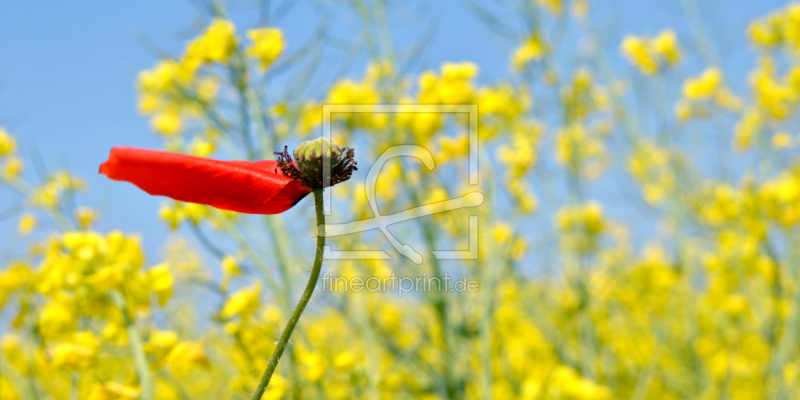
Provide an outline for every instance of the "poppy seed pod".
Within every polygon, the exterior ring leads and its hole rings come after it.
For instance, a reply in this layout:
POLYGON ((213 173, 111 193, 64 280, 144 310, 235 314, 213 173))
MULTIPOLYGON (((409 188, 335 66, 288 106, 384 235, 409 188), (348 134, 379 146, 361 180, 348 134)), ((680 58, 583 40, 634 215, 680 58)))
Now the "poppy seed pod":
POLYGON ((327 157, 329 161, 328 167, 332 167, 338 160, 343 151, 334 143, 323 137, 302 143, 294 150, 293 155, 298 169, 303 173, 320 174, 324 166, 324 158, 327 157))
POLYGON ((349 148, 342 148, 325 138, 319 138, 314 140, 301 143, 294 151, 294 160, 288 151, 288 147, 285 147, 283 152, 274 152, 278 157, 277 164, 282 174, 302 182, 306 186, 315 190, 335 185, 349 179, 353 171, 357 171, 354 150, 349 148))

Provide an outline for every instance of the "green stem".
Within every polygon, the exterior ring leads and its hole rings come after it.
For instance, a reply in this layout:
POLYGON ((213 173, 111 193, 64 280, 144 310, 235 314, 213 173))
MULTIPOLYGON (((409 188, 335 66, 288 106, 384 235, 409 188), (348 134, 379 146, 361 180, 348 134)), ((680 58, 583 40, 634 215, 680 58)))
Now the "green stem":
POLYGON ((80 379, 77 372, 73 372, 70 376, 69 396, 69 400, 79 400, 79 383, 80 379))
MULTIPOLYGON (((289 268, 290 264, 288 255, 285 251, 288 247, 285 236, 281 233, 284 232, 284 225, 279 216, 273 219, 268 217, 265 221, 270 233, 275 254, 284 283, 283 301, 288 305, 291 301, 293 297, 292 284, 294 280, 292 272, 289 268)), ((289 371, 289 379, 296 382, 300 375, 297 365, 297 359, 294 350, 290 348, 288 353, 289 371)), ((302 394, 300 385, 295 385, 291 399, 302 399, 302 394)))
POLYGON ((123 314, 128 336, 130 347, 132 352, 142 394, 142 400, 150 400, 154 399, 152 378, 142 339, 133 319, 129 315, 127 309, 127 303, 123 295, 116 291, 109 292, 111 300, 115 303, 123 314))
POLYGON ((147 400, 154 399, 152 378, 144 349, 144 346, 138 330, 131 319, 126 316, 126 323, 128 336, 130 344, 132 350, 142 392, 142 399, 147 400))
POLYGON ((266 389, 297 323, 310 299, 315 289, 321 270, 325 240, 323 229, 325 223, 323 209, 323 189, 313 191, 315 202, 317 226, 321 230, 317 232, 317 246, 315 258, 313 266, 309 280, 302 296, 298 303, 281 336, 270 359, 266 369, 251 400, 260 400, 266 389))

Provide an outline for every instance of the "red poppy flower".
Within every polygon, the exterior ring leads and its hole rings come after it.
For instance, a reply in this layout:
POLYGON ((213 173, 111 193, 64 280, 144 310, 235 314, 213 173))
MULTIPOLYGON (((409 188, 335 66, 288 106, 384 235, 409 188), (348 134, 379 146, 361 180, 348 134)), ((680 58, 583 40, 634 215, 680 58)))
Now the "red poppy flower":
POLYGON ((275 214, 285 212, 313 190, 297 180, 283 175, 275 161, 222 161, 169 152, 125 147, 116 147, 111 150, 109 159, 100 166, 99 172, 114 180, 131 182, 149 194, 169 197, 176 200, 207 205, 226 210, 255 214, 275 214))

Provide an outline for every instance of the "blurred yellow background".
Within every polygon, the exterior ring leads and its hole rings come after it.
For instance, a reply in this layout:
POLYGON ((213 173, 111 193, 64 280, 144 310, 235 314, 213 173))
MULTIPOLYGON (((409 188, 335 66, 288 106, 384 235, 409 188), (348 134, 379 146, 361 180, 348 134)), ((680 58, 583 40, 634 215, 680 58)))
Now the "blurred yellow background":
MULTIPOLYGON (((160 51, 160 36, 140 41, 155 55, 153 65, 128 77, 136 92, 136 109, 153 132, 138 132, 166 150, 219 159, 275 159, 274 152, 321 134, 322 104, 477 104, 480 189, 486 199, 482 205, 397 223, 390 231, 424 255, 419 265, 397 253, 379 231, 331 238, 335 250, 385 249, 392 260, 327 260, 322 269, 334 277, 450 277, 475 281, 478 290, 355 291, 332 285, 318 288, 264 396, 271 399, 794 399, 800 394, 800 164, 797 156, 800 91, 800 3, 770 4, 770 11, 724 13, 738 2, 648 3, 631 33, 616 25, 615 7, 588 0, 465 1, 447 5, 466 15, 461 30, 484 29, 498 59, 453 60, 430 65, 424 49, 436 29, 435 4, 355 0, 311 3, 314 24, 289 24, 282 19, 295 3, 196 1, 192 18, 170 22, 169 30, 182 28, 180 49, 160 51), (478 215, 478 259, 438 260, 429 251, 469 247, 469 215, 478 215), (310 40, 290 43, 283 30, 301 28, 310 40), (326 51, 339 51, 339 62, 326 65, 326 51)), ((114 225, 127 219, 113 216, 147 197, 132 189, 112 202, 88 196, 89 183, 71 168, 45 160, 9 127, 0 128, 0 178, 11 206, 2 215, 17 224, 0 275, 1 333, 0 400, 33 399, 249 399, 307 278, 314 246, 310 200, 304 200, 289 215, 243 215, 159 198, 160 211, 133 216, 176 232, 155 242, 114 225)), ((392 159, 381 171, 375 192, 382 215, 455 198, 476 189, 468 184, 469 121, 460 115, 405 112, 335 114, 331 133, 338 144, 355 148, 361 172, 331 190, 331 223, 374 218, 365 193, 366 170, 390 146, 413 143, 429 150, 437 166, 430 172, 415 159, 392 159)), ((94 145, 65 158, 103 160, 110 146, 94 145)), ((143 143, 129 135, 113 136, 120 146, 143 143)), ((47 97, 47 85, 35 90, 47 97)))

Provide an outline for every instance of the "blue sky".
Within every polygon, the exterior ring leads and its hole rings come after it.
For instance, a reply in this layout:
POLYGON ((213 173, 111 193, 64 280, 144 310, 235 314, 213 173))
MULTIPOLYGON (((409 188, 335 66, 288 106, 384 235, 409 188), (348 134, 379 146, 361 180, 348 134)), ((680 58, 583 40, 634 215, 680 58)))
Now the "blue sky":
MULTIPOLYGON (((152 65, 157 59, 142 37, 177 55, 187 37, 185 31, 200 14, 189 1, 72 1, 12 0, 0 2, 0 124, 18 137, 22 150, 27 154, 38 148, 48 169, 67 168, 88 180, 92 191, 81 197, 79 203, 102 209, 105 216, 97 228, 104 231, 113 228, 142 234, 149 254, 157 254, 169 230, 156 218, 161 199, 147 196, 130 185, 112 182, 97 175, 97 168, 114 145, 160 148, 163 143, 149 130, 147 121, 136 113, 134 83, 137 72, 152 65)), ((439 29, 426 50, 423 66, 434 67, 445 61, 471 60, 481 65, 483 80, 494 80, 507 76, 507 60, 512 43, 493 34, 464 7, 467 1, 440 0, 432 3, 424 21, 390 18, 397 28, 398 45, 407 45, 422 34, 429 22, 436 21, 439 29)), ((700 1, 704 17, 715 39, 723 43, 725 69, 741 75, 751 66, 753 54, 742 48, 744 22, 783 6, 783 1, 700 1)), ((680 1, 603 0, 594 2, 601 20, 608 21, 612 36, 624 33, 653 34, 668 26, 675 26, 681 36, 688 34, 680 1)), ((312 32, 318 19, 310 2, 302 2, 277 24, 285 30, 290 50, 301 44, 312 32)), ((335 12, 335 31, 345 37, 353 33, 356 17, 345 12, 335 12)), ((0 250, 14 250, 16 218, 0 223, 0 229, 9 240, 0 250)), ((233 14, 234 20, 246 26, 253 23, 252 12, 241 9, 233 14)), ((1 210, 11 204, 0 204, 1 210)), ((241 7, 250 2, 239 1, 241 7)))

